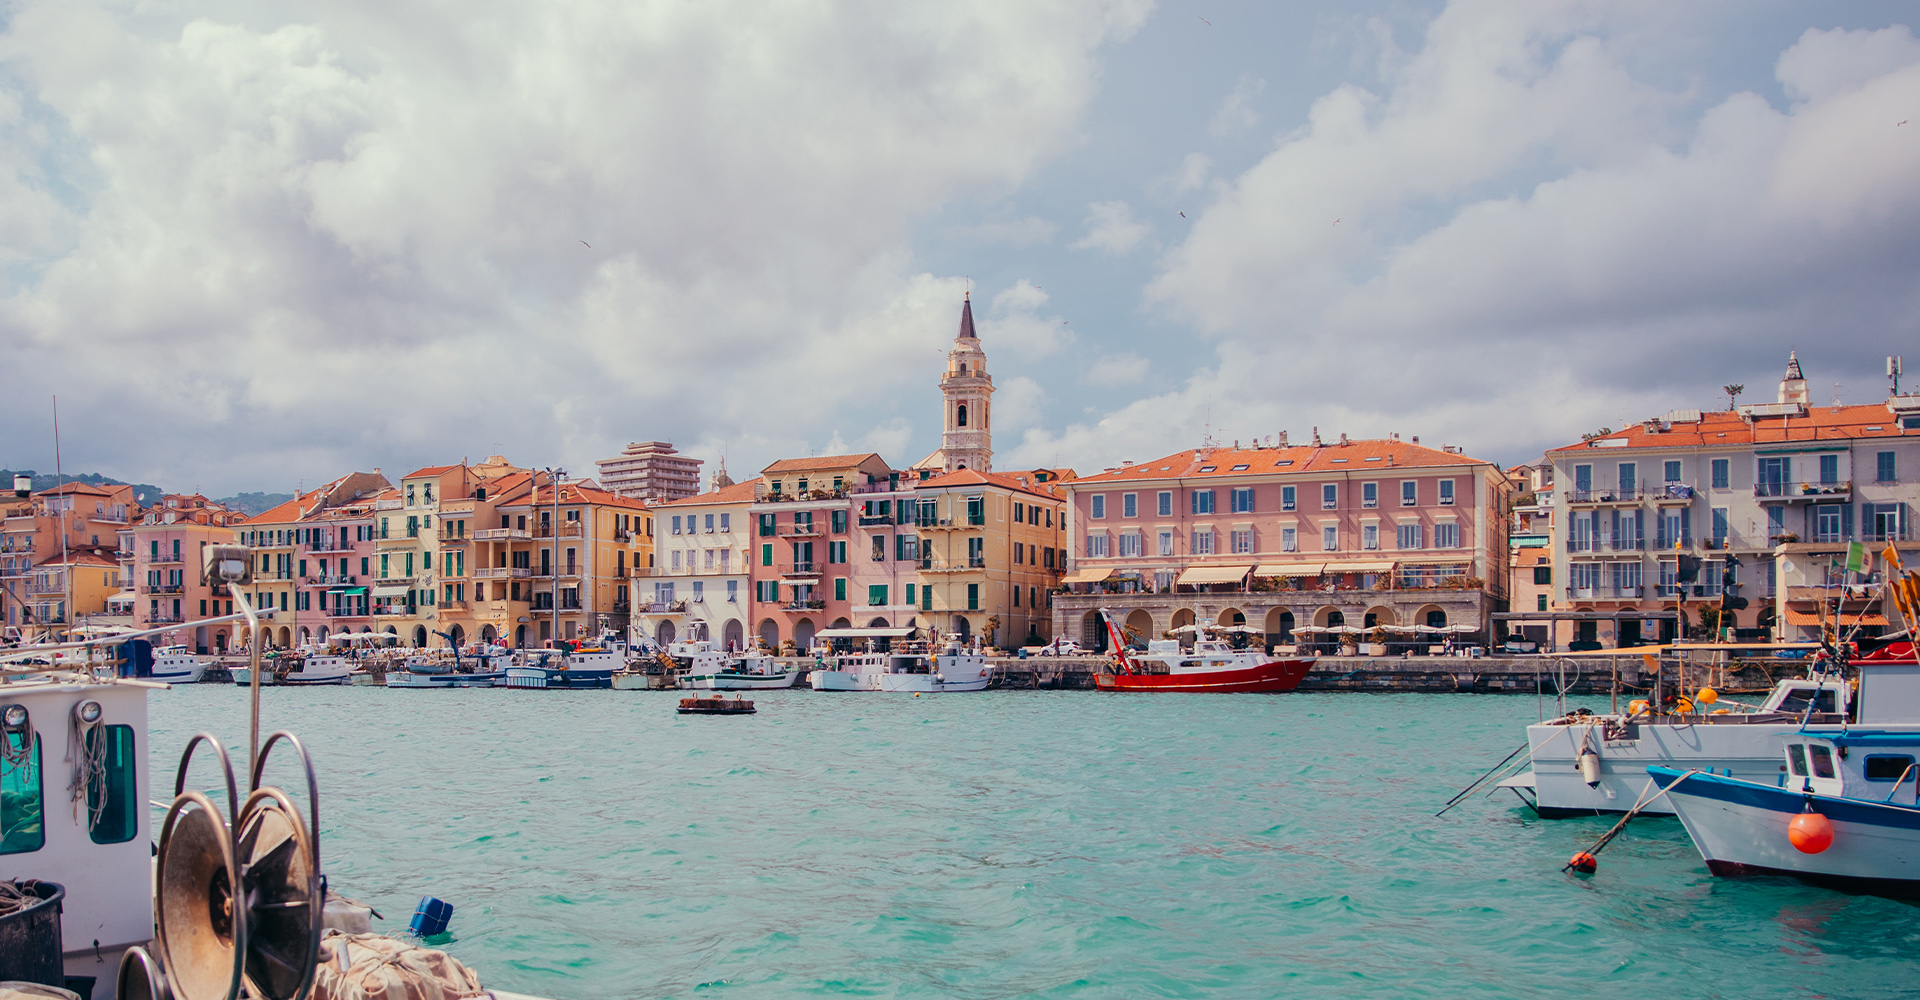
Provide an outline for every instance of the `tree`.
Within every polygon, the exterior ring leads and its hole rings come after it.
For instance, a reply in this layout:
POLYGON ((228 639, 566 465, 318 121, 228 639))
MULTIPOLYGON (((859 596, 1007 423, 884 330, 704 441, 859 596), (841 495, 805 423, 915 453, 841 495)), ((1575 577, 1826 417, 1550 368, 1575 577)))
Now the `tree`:
POLYGON ((1738 395, 1744 392, 1745 384, 1727 384, 1722 387, 1723 391, 1729 396, 1729 411, 1736 409, 1736 402, 1738 395))

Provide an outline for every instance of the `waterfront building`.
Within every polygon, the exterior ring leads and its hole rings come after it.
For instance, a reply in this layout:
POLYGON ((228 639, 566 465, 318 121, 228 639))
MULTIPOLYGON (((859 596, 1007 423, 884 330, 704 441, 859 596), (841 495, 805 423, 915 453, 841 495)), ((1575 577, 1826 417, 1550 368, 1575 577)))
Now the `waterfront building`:
POLYGON ((659 441, 630 443, 619 456, 597 461, 599 483, 602 488, 624 497, 668 501, 687 498, 699 493, 700 471, 703 461, 678 454, 670 443, 659 441))
MULTIPOLYGON (((1071 470, 1044 470, 1045 483, 1033 481, 1033 473, 1005 476, 973 469, 963 469, 916 484, 910 514, 896 502, 903 526, 910 526, 919 540, 919 594, 908 589, 904 603, 917 608, 935 629, 995 646, 1036 645, 1047 642, 1055 632, 1048 606, 1069 562, 1066 546, 1068 520, 1063 485, 1071 481, 1071 470)), ((913 549, 915 534, 901 534, 907 552, 913 549)))
POLYGON ((1536 643, 1540 651, 1553 651, 1569 641, 1568 624, 1553 618, 1556 606, 1553 584, 1553 519, 1552 466, 1545 462, 1514 466, 1507 470, 1510 487, 1509 543, 1511 556, 1509 568, 1510 588, 1509 612, 1500 618, 1507 622, 1507 634, 1536 643))
POLYGON ((1449 447, 1436 449, 1397 439, 1320 441, 1317 431, 1312 444, 1196 449, 1067 481, 1071 567, 1053 607, 1054 632, 1104 649, 1105 635, 1094 612, 1109 607, 1142 639, 1160 638, 1188 625, 1244 625, 1259 629, 1270 644, 1292 643, 1296 627, 1471 624, 1484 629, 1509 595, 1508 481, 1498 467, 1449 447))
POLYGON ((0 624, 24 629, 71 623, 72 614, 105 612, 105 606, 95 609, 92 603, 67 605, 64 588, 57 595, 31 590, 45 582, 48 571, 41 568, 50 560, 57 564, 65 553, 104 548, 118 550, 121 534, 129 526, 130 512, 138 511, 131 486, 100 486, 83 483, 69 483, 0 504, 0 624), (60 620, 48 620, 47 614, 55 614, 60 620))
POLYGON ((783 459, 768 465, 753 486, 752 520, 753 535, 749 552, 753 638, 776 651, 789 639, 800 649, 809 648, 817 631, 827 627, 846 627, 854 618, 853 545, 871 542, 853 537, 855 511, 871 498, 875 512, 884 498, 891 518, 893 496, 901 490, 902 475, 875 453, 783 459))
POLYGON ((102 547, 77 547, 58 554, 50 554, 34 568, 24 587, 26 604, 23 620, 37 627, 97 623, 110 613, 109 599, 120 591, 121 569, 114 549, 102 547))
POLYGON ((752 511, 757 480, 654 506, 654 566, 636 571, 633 617, 636 631, 651 637, 663 647, 677 639, 710 639, 728 649, 746 649, 753 587, 749 555, 756 536, 752 511))
POLYGON ((596 637, 605 631, 626 632, 631 624, 634 569, 651 565, 653 551, 648 522, 652 512, 643 500, 620 496, 585 481, 552 481, 547 472, 502 477, 484 485, 485 496, 474 495, 475 515, 495 522, 471 531, 474 594, 484 581, 487 605, 469 610, 471 625, 482 640, 499 636, 517 647, 596 637))
POLYGON ((993 389, 992 379, 987 371, 985 353, 975 331, 969 295, 964 299, 959 328, 940 382, 943 404, 941 447, 913 465, 910 471, 920 480, 963 469, 990 472, 992 458, 990 399, 993 389))
MULTIPOLYGON (((231 595, 223 590, 216 592, 205 586, 202 577, 207 546, 234 544, 237 527, 246 517, 198 495, 168 494, 142 513, 132 531, 134 581, 140 594, 133 605, 135 626, 142 630, 235 612, 231 595)), ((235 644, 232 639, 245 629, 228 623, 215 626, 198 626, 178 639, 202 653, 222 653, 235 644)))
POLYGON ((374 632, 370 600, 376 499, 392 488, 378 468, 370 473, 352 473, 252 517, 238 527, 238 542, 255 549, 253 603, 277 612, 267 639, 283 649, 324 642, 333 634, 346 631, 374 632))
POLYGON ((1910 512, 1920 497, 1920 433, 1920 394, 1892 395, 1877 405, 1815 406, 1796 355, 1791 355, 1775 401, 1720 411, 1678 410, 1550 451, 1558 510, 1553 570, 1557 607, 1592 616, 1576 625, 1578 642, 1627 645, 1674 636, 1676 610, 1696 627, 1720 608, 1728 576, 1746 604, 1720 623, 1740 638, 1810 639, 1838 609, 1870 635, 1888 626, 1877 588, 1848 591, 1845 584, 1876 580, 1878 576, 1848 577, 1843 565, 1849 542, 1863 542, 1876 551, 1894 542, 1912 565, 1910 512), (1702 561, 1696 580, 1678 580, 1681 556, 1702 561))

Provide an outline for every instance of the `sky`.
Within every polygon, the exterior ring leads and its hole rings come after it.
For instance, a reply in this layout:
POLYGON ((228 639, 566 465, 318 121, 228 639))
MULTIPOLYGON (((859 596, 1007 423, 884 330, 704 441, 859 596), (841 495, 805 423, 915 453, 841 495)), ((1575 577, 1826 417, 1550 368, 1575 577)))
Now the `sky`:
POLYGON ((1766 401, 1795 349, 1821 402, 1882 399, 1885 359, 1920 342, 1920 52, 1914 3, 1240 2, 1105 0, 504 3, 21 3, 0 13, 0 345, 10 377, 0 399, 0 466, 51 469, 56 396, 64 467, 214 495, 314 485, 355 469, 407 470, 491 454, 582 475, 630 441, 664 440, 743 477, 782 457, 874 451, 903 467, 939 445, 939 373, 969 292, 995 384, 995 468, 1103 468, 1213 442, 1403 433, 1504 464, 1672 409, 1724 406, 1729 382, 1766 401))

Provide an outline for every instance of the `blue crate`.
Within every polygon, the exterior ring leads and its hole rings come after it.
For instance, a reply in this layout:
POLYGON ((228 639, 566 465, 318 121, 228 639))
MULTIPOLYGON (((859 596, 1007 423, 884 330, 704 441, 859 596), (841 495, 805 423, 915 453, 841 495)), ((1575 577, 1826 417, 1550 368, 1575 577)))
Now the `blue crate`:
POLYGON ((416 935, 423 938, 432 937, 446 933, 454 909, 450 904, 429 896, 422 898, 415 911, 410 922, 410 929, 416 935))

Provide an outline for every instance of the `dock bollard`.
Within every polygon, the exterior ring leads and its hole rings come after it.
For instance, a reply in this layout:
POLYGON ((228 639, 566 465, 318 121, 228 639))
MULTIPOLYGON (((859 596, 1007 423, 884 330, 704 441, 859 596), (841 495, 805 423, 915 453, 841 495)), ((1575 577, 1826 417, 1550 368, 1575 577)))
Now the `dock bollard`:
POLYGON ((410 922, 410 929, 416 936, 427 938, 446 933, 453 910, 450 904, 430 896, 422 897, 410 922))

